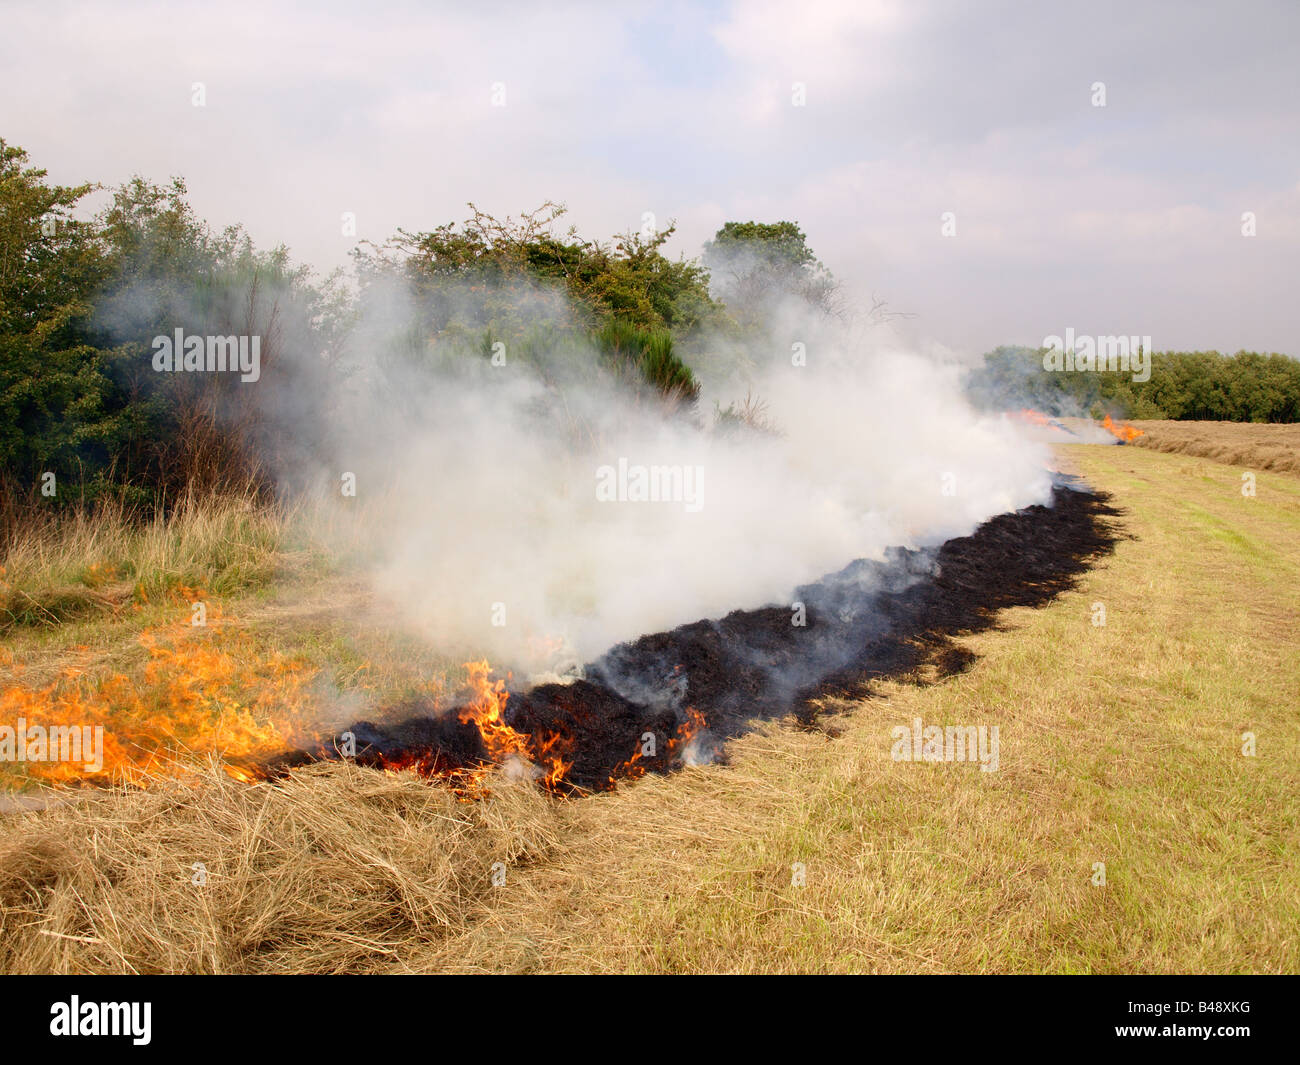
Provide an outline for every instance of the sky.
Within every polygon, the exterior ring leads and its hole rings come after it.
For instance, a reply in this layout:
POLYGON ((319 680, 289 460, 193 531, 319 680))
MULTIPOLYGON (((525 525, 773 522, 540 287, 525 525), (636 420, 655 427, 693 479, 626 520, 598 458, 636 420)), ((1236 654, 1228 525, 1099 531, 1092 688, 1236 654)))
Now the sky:
POLYGON ((884 326, 915 347, 969 358, 1000 344, 1040 345, 1048 335, 1150 335, 1154 350, 1279 351, 1300 357, 1300 3, 1284 2, 897 3, 879 0, 724 3, 302 3, 226 0, 219 4, 0 0, 0 135, 63 184, 185 177, 196 212, 217 227, 242 222, 259 246, 288 245, 295 259, 325 271, 344 264, 353 244, 465 219, 468 201, 495 215, 515 215, 553 199, 587 238, 677 222, 668 251, 692 257, 726 220, 796 221, 856 308, 880 299, 909 317, 884 326), (356 235, 344 235, 343 213, 355 215, 356 235))

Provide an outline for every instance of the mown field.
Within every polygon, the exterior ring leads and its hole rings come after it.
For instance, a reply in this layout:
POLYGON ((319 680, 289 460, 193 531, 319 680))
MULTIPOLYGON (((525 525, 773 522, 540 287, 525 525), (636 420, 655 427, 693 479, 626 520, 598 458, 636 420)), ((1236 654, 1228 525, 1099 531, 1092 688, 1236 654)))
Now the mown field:
MULTIPOLYGON (((1147 447, 1062 446, 1061 463, 1115 496, 1127 538, 1071 592, 1044 608, 1008 611, 1000 628, 964 641, 978 657, 968 671, 937 683, 883 683, 871 699, 826 702, 818 731, 773 723, 730 745, 728 762, 645 779, 603 796, 559 803, 531 787, 502 780, 484 802, 468 803, 413 777, 336 765, 314 768, 280 784, 242 784, 215 770, 198 780, 88 797, 7 815, 0 825, 0 970, 8 972, 278 971, 1019 972, 1300 972, 1300 478, 1256 467, 1256 496, 1242 495, 1242 467, 1147 447), (893 762, 890 729, 919 717, 927 724, 998 725, 1002 745, 997 773, 970 764, 893 762)), ((254 594, 236 589, 221 604, 231 623, 208 638, 254 642, 324 671, 335 696, 438 682, 435 675, 402 675, 411 649, 366 613, 363 593, 340 578, 254 594)), ((8 685, 115 658, 124 671, 141 668, 134 635, 173 608, 165 604, 7 633, 8 685)))
POLYGON ((1136 441, 1139 446, 1161 451, 1203 458, 1248 469, 1300 473, 1300 424, 1261 424, 1228 422, 1155 420, 1131 422, 1145 434, 1136 441))

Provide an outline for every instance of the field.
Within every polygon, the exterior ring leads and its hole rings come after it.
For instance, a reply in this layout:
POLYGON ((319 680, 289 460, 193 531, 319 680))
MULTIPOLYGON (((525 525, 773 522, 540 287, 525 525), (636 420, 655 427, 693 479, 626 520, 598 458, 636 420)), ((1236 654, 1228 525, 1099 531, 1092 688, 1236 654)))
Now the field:
MULTIPOLYGON (((731 744, 727 762, 644 779, 605 795, 565 803, 503 778, 484 801, 467 803, 412 776, 322 765, 278 783, 243 784, 214 769, 197 779, 108 794, 73 793, 38 810, 12 799, 0 842, 0 972, 547 971, 754 972, 1300 972, 1300 488, 1295 433, 1262 433, 1272 427, 1142 423, 1142 447, 1061 446, 1061 464, 1115 497, 1126 538, 1071 591, 1043 608, 1007 611, 1000 628, 964 640, 977 657, 969 670, 940 682, 887 682, 870 699, 828 702, 815 731, 774 722, 731 744), (1000 768, 893 761, 890 729, 914 721, 999 726, 1000 768), (1243 467, 1214 460, 1208 450, 1257 473, 1255 496, 1242 495, 1243 467)), ((336 575, 255 592, 234 579, 220 605, 233 622, 210 637, 234 657, 247 638, 309 668, 329 666, 333 690, 355 694, 445 681, 446 663, 406 676, 409 649, 365 613, 364 594, 336 575)), ((60 624, 8 632, 9 682, 33 683, 107 659, 129 674, 143 667, 134 636, 177 609, 162 600, 140 611, 82 612, 60 624)))
POLYGON ((1137 445, 1159 451, 1211 459, 1217 462, 1249 469, 1300 473, 1300 424, 1260 424, 1221 422, 1190 422, 1159 420, 1132 422, 1145 434, 1137 440, 1137 445))

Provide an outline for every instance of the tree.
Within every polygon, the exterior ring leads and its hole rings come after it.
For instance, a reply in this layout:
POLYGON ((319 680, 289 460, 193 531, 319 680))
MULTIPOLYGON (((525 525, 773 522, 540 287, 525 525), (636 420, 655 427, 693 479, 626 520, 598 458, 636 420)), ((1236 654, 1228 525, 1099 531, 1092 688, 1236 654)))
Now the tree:
POLYGON ((1104 372, 1047 372, 1042 366, 1043 349, 1002 347, 985 355, 983 366, 969 374, 967 393, 980 406, 994 410, 1025 406, 1051 414, 1120 414, 1126 417, 1267 422, 1300 422, 1300 361, 1283 355, 1242 352, 1229 356, 1214 352, 1153 352, 1149 381, 1133 381, 1129 374, 1104 372))
POLYGON ((605 244, 580 237, 574 227, 556 234, 553 224, 566 212, 564 206, 548 201, 535 210, 501 220, 470 204, 471 217, 461 223, 444 225, 420 234, 402 230, 383 246, 363 245, 354 256, 364 295, 399 278, 414 299, 421 335, 405 338, 409 357, 427 359, 429 346, 454 358, 490 353, 494 342, 502 339, 516 356, 554 365, 556 351, 571 359, 582 346, 594 346, 612 365, 637 367, 644 380, 675 401, 694 398, 699 388, 674 347, 697 337, 703 324, 721 312, 708 293, 708 272, 695 260, 671 260, 661 252, 676 227, 650 234, 626 233, 605 244))
POLYGON ((302 425, 289 426, 267 416, 267 411, 287 409, 295 396, 314 391, 324 399, 330 390, 313 386, 314 377, 324 371, 317 356, 321 346, 316 321, 320 298, 307 267, 294 267, 284 246, 260 252, 239 225, 215 231, 193 214, 184 181, 176 177, 163 187, 135 177, 115 191, 113 201, 98 218, 111 273, 98 298, 95 341, 105 350, 105 369, 116 387, 115 398, 131 428, 118 453, 118 478, 147 484, 155 496, 257 489, 269 492, 274 473, 284 473, 290 452, 304 445, 302 425), (260 379, 253 385, 230 373, 156 373, 151 362, 152 337, 172 334, 178 327, 188 335, 258 337, 260 379))
POLYGON ((804 232, 793 222, 761 223, 751 221, 726 223, 705 246, 703 259, 713 281, 714 290, 739 322, 748 326, 760 326, 766 322, 774 299, 793 296, 825 314, 838 315, 841 311, 838 286, 830 273, 808 246, 804 232))
POLYGON ((94 186, 87 184, 70 187, 47 184, 45 170, 27 167, 28 153, 0 139, 0 466, 12 490, 31 486, 42 472, 50 471, 67 484, 81 464, 105 459, 116 427, 104 411, 108 387, 97 350, 85 341, 85 323, 92 309, 93 293, 108 271, 94 225, 74 219, 71 211, 94 186))

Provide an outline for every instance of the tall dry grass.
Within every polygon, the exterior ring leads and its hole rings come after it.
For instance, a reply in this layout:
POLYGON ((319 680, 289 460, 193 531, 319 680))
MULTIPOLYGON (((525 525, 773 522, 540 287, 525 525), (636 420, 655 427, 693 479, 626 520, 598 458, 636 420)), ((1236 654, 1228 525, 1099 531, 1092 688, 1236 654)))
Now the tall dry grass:
POLYGON ((133 599, 146 602, 180 583, 223 594, 270 581, 276 570, 276 558, 285 540, 289 514, 282 508, 260 504, 250 495, 203 498, 188 496, 166 514, 142 521, 119 503, 105 500, 95 507, 44 516, 33 514, 20 534, 11 537, 0 562, 0 629, 22 624, 53 624, 118 607, 133 599))
POLYGON ((215 768, 196 783, 164 779, 150 789, 79 795, 64 804, 9 816, 0 848, 0 973, 334 973, 392 969, 434 942, 466 932, 493 890, 493 865, 511 872, 557 850, 556 804, 536 788, 503 780, 486 800, 468 804, 412 775, 374 772, 337 763, 313 767, 277 783, 242 785, 215 768))
POLYGON ((166 512, 144 519, 115 501, 48 515, 29 513, 21 530, 10 537, 0 556, 0 632, 17 625, 52 625, 115 611, 128 604, 155 602, 176 587, 197 588, 210 595, 230 596, 298 576, 336 572, 366 557, 373 546, 365 531, 375 523, 374 510, 383 502, 359 503, 323 495, 303 496, 291 502, 268 502, 252 487, 244 493, 206 496, 191 493, 166 512))

